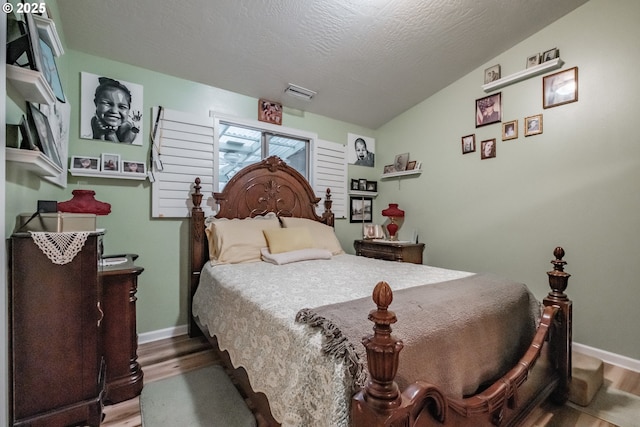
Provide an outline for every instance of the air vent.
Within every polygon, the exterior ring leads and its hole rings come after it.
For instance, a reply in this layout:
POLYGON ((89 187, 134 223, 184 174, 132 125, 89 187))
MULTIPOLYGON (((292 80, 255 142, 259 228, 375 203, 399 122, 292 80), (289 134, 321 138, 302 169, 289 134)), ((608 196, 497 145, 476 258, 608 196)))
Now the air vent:
POLYGON ((310 101, 317 93, 317 92, 293 84, 289 84, 285 91, 286 94, 310 101))

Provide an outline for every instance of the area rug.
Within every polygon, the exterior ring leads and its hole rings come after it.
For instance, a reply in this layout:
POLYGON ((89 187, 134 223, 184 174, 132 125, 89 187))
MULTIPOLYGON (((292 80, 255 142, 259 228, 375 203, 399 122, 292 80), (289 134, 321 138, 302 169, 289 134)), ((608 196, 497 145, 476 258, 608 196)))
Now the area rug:
POLYGON ((140 397, 140 403, 143 427, 173 427, 178 426, 201 427, 255 427, 256 423, 253 415, 221 366, 213 365, 161 380, 145 384, 140 397))
POLYGON ((621 427, 636 427, 640 425, 640 397, 636 395, 612 388, 603 386, 596 394, 590 404, 586 407, 580 406, 568 401, 567 405, 579 411, 583 412, 621 427))

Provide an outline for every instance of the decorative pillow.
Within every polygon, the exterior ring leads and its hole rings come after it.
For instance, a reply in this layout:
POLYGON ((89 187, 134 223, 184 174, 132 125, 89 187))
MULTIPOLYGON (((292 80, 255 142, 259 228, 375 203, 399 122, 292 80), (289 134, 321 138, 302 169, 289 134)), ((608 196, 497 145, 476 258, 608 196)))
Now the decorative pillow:
POLYGON ((267 245, 263 232, 266 229, 280 229, 280 224, 276 216, 272 215, 259 218, 233 219, 218 219, 211 221, 205 230, 207 237, 208 237, 210 260, 217 264, 229 264, 247 262, 255 262, 261 260, 260 250, 267 245))
POLYGON ((310 219, 302 218, 280 217, 281 222, 285 228, 300 227, 308 228, 314 241, 313 247, 329 250, 334 255, 344 254, 344 252, 335 234, 333 227, 321 223, 310 219))
POLYGON ((313 248, 296 250, 292 251, 275 254, 271 253, 268 248, 262 248, 261 252, 263 261, 278 265, 282 265, 294 262, 309 260, 327 259, 331 259, 332 255, 330 251, 323 249, 313 248))
POLYGON ((275 254, 303 249, 313 248, 313 239, 308 228, 302 227, 291 227, 293 228, 265 229, 263 232, 265 237, 271 254, 275 254))

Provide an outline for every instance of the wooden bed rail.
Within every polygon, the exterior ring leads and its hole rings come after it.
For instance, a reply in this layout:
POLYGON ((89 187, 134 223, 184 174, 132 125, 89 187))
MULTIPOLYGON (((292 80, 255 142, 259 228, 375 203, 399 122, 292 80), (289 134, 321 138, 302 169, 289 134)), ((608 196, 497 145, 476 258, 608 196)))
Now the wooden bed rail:
MULTIPOLYGON (((352 398, 351 421, 353 426, 407 427, 439 425, 502 426, 507 416, 517 416, 518 421, 525 416, 527 411, 523 413, 519 399, 519 389, 527 381, 530 371, 540 356, 544 343, 548 341, 548 355, 553 372, 558 379, 544 396, 539 396, 537 402, 550 394, 553 401, 560 404, 567 401, 571 376, 571 338, 572 304, 565 293, 570 274, 564 272, 564 250, 558 246, 554 251, 553 270, 547 273, 551 290, 543 302, 544 308, 539 326, 529 347, 516 366, 492 385, 480 393, 470 397, 458 399, 447 397, 437 386, 421 381, 411 384, 401 393, 394 380, 399 364, 399 354, 403 347, 402 342, 391 335, 391 325, 397 321, 394 311, 387 310, 393 299, 392 290, 386 282, 378 282, 372 294, 377 308, 369 313, 369 319, 374 323, 373 334, 363 338, 362 342, 366 349, 369 377, 368 384, 352 398)), ((513 418, 507 421, 508 426, 515 422, 513 418)))

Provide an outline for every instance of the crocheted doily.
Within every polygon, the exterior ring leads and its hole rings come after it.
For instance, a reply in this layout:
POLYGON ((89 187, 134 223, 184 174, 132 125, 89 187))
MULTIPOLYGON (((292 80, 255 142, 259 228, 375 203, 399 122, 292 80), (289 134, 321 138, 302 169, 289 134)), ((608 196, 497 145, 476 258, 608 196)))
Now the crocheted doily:
POLYGON ((32 239, 44 254, 54 263, 59 265, 63 265, 72 261, 76 255, 80 252, 84 245, 90 232, 63 232, 59 233, 41 232, 31 232, 32 239))

